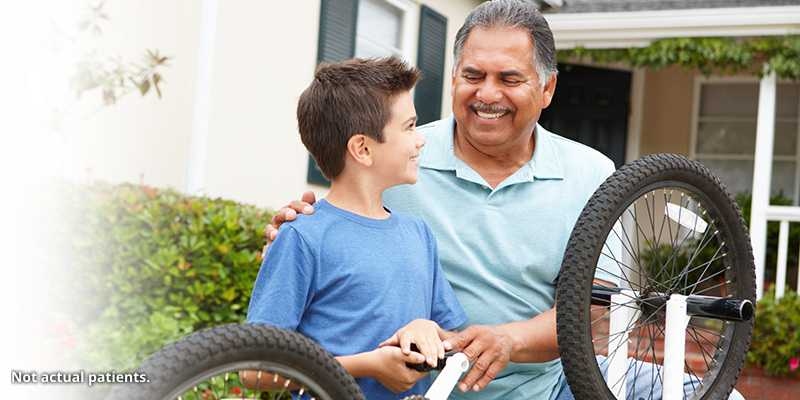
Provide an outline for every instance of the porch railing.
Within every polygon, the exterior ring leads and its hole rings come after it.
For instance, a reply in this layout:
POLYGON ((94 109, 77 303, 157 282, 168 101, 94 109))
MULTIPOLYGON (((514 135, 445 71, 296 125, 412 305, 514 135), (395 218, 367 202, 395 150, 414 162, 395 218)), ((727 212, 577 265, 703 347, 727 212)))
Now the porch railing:
MULTIPOLYGON (((792 206, 767 206, 766 211, 767 221, 780 221, 777 260, 777 266, 775 282, 776 283, 775 294, 777 298, 781 298, 784 294, 784 289, 787 284, 786 277, 788 253, 789 222, 800 222, 800 207, 792 206)), ((798 276, 798 289, 800 289, 800 270, 798 276)), ((765 288, 758 288, 759 293, 763 293, 765 288)), ((763 275, 757 280, 764 282, 763 275)), ((764 274, 764 268, 761 268, 759 273, 764 274)), ((794 250, 800 251, 799 248, 794 250)))

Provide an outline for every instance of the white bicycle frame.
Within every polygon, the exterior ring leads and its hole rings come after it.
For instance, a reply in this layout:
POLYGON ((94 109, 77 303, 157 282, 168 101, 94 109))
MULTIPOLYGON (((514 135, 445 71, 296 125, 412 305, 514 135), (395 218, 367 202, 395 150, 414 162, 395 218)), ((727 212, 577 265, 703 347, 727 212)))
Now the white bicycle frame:
MULTIPOLYGON (((686 295, 673 294, 667 302, 665 321, 663 376, 663 383, 662 400, 678 400, 683 399, 685 346, 685 333, 690 317, 687 313, 686 295)), ((632 306, 626 304, 632 298, 638 297, 636 293, 630 290, 624 290, 619 294, 611 295, 611 303, 617 306, 610 311, 609 330, 611 339, 609 341, 609 363, 607 380, 614 395, 620 400, 625 398, 626 384, 628 345, 627 331, 633 322, 637 320, 639 310, 632 306), (623 357, 614 357, 621 354, 623 357)))
MULTIPOLYGON (((683 367, 685 355, 685 346, 684 333, 690 318, 687 313, 685 296, 674 294, 667 303, 665 335, 665 351, 663 371, 663 387, 662 400, 679 400, 683 398, 683 367)), ((639 310, 627 304, 629 299, 636 297, 636 292, 624 289, 620 294, 612 295, 611 303, 619 305, 610 312, 610 330, 608 380, 612 391, 619 400, 624 399, 626 391, 628 340, 627 330, 632 322, 638 319, 639 310), (623 357, 614 357, 619 353, 623 357)), ((463 372, 468 371, 469 365, 467 357, 462 353, 456 353, 447 360, 444 368, 425 395, 428 400, 446 400, 458 382, 463 372)))
POLYGON ((458 382, 462 373, 466 371, 469 367, 469 362, 465 354, 458 352, 447 359, 445 366, 435 381, 426 393, 425 397, 430 400, 446 400, 458 382))

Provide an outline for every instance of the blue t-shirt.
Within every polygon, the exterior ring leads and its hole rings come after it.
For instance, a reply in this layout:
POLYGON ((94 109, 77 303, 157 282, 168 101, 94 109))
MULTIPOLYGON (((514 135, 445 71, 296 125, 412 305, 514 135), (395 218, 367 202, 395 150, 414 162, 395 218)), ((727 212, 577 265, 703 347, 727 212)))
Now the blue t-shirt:
MULTIPOLYGON (((276 239, 269 247, 254 287, 246 322, 269 324, 297 331, 310 337, 336 356, 355 354, 376 349, 381 342, 389 338, 400 328, 417 318, 433 320, 446 330, 454 329, 466 321, 466 317, 440 267, 435 238, 426 224, 418 218, 392 209, 389 218, 382 220, 367 218, 335 207, 323 199, 314 204, 315 212, 311 215, 299 215, 295 221, 283 225, 276 239)), ((357 382, 368 399, 398 399, 414 394, 425 394, 431 381, 424 377, 410 390, 396 395, 375 380, 358 377, 357 382)))
MULTIPOLYGON (((419 158, 418 182, 414 185, 401 185, 384 191, 384 204, 422 218, 431 228, 439 242, 441 265, 469 319, 459 330, 471 325, 497 325, 530 319, 554 306, 556 282, 568 239, 580 212, 596 189, 614 170, 614 163, 595 150, 547 131, 537 124, 534 154, 531 160, 493 189, 476 171, 455 156, 453 144, 454 120, 451 116, 418 129, 427 140, 419 158)), ((450 399, 553 399, 561 385, 562 368, 559 359, 548 363, 510 364, 481 392, 452 392, 450 399)), ((599 269, 595 277, 615 283, 617 279, 605 272, 617 273, 615 265, 606 265, 599 269)))

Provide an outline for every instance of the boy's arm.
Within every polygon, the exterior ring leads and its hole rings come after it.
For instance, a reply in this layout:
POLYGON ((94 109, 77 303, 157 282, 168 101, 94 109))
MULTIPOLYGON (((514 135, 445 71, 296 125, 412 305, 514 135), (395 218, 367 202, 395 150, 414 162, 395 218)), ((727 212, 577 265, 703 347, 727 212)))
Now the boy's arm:
POLYGON ((414 343, 425 358, 423 361, 435 367, 438 363, 438 359, 443 359, 445 351, 449 351, 450 347, 445 347, 443 341, 455 334, 455 329, 448 331, 443 330, 439 325, 432 321, 423 319, 416 319, 397 331, 394 335, 380 344, 380 348, 388 346, 399 347, 404 354, 411 354, 410 343, 414 343))
POLYGON ((422 373, 408 367, 406 363, 420 363, 425 361, 421 354, 413 352, 405 355, 399 347, 381 347, 374 350, 352 355, 335 357, 346 370, 355 378, 371 378, 376 380, 394 393, 398 393, 412 388, 418 380, 428 375, 428 372, 422 373))
MULTIPOLYGON (((425 361, 424 356, 415 352, 406 355, 397 347, 384 347, 375 350, 352 355, 335 357, 340 364, 355 378, 371 378, 376 380, 394 393, 398 393, 412 388, 418 380, 428 375, 428 372, 422 373, 407 367, 406 363, 420 363, 425 361)), ((274 380, 275 375, 265 372, 249 370, 238 373, 246 389, 255 389, 257 384, 261 391, 272 390, 276 387, 283 388, 286 380, 279 377, 277 381, 274 380)), ((289 390, 298 390, 301 388, 292 382, 285 387, 289 390)))

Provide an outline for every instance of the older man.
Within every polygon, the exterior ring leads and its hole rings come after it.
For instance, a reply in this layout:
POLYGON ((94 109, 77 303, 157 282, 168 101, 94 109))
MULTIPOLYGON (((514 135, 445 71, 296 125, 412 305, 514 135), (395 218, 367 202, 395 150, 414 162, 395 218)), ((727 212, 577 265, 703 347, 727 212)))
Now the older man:
MULTIPOLYGON (((419 183, 392 188, 384 192, 384 204, 423 218, 430 225, 438 240, 442 267, 469 319, 448 342, 475 362, 451 398, 512 399, 538 399, 571 398, 559 360, 555 312, 555 284, 569 235, 584 205, 598 187, 614 170, 614 164, 599 152, 546 131, 537 122, 542 110, 550 104, 556 87, 555 43, 547 22, 535 8, 515 0, 496 0, 484 3, 471 12, 456 36, 452 84, 453 112, 450 117, 418 128, 427 141, 419 159, 419 183)), ((281 222, 293 219, 296 212, 312 213, 313 193, 279 211, 263 232, 273 240, 281 222)), ((598 275, 597 280, 614 282, 613 277, 598 275)))

